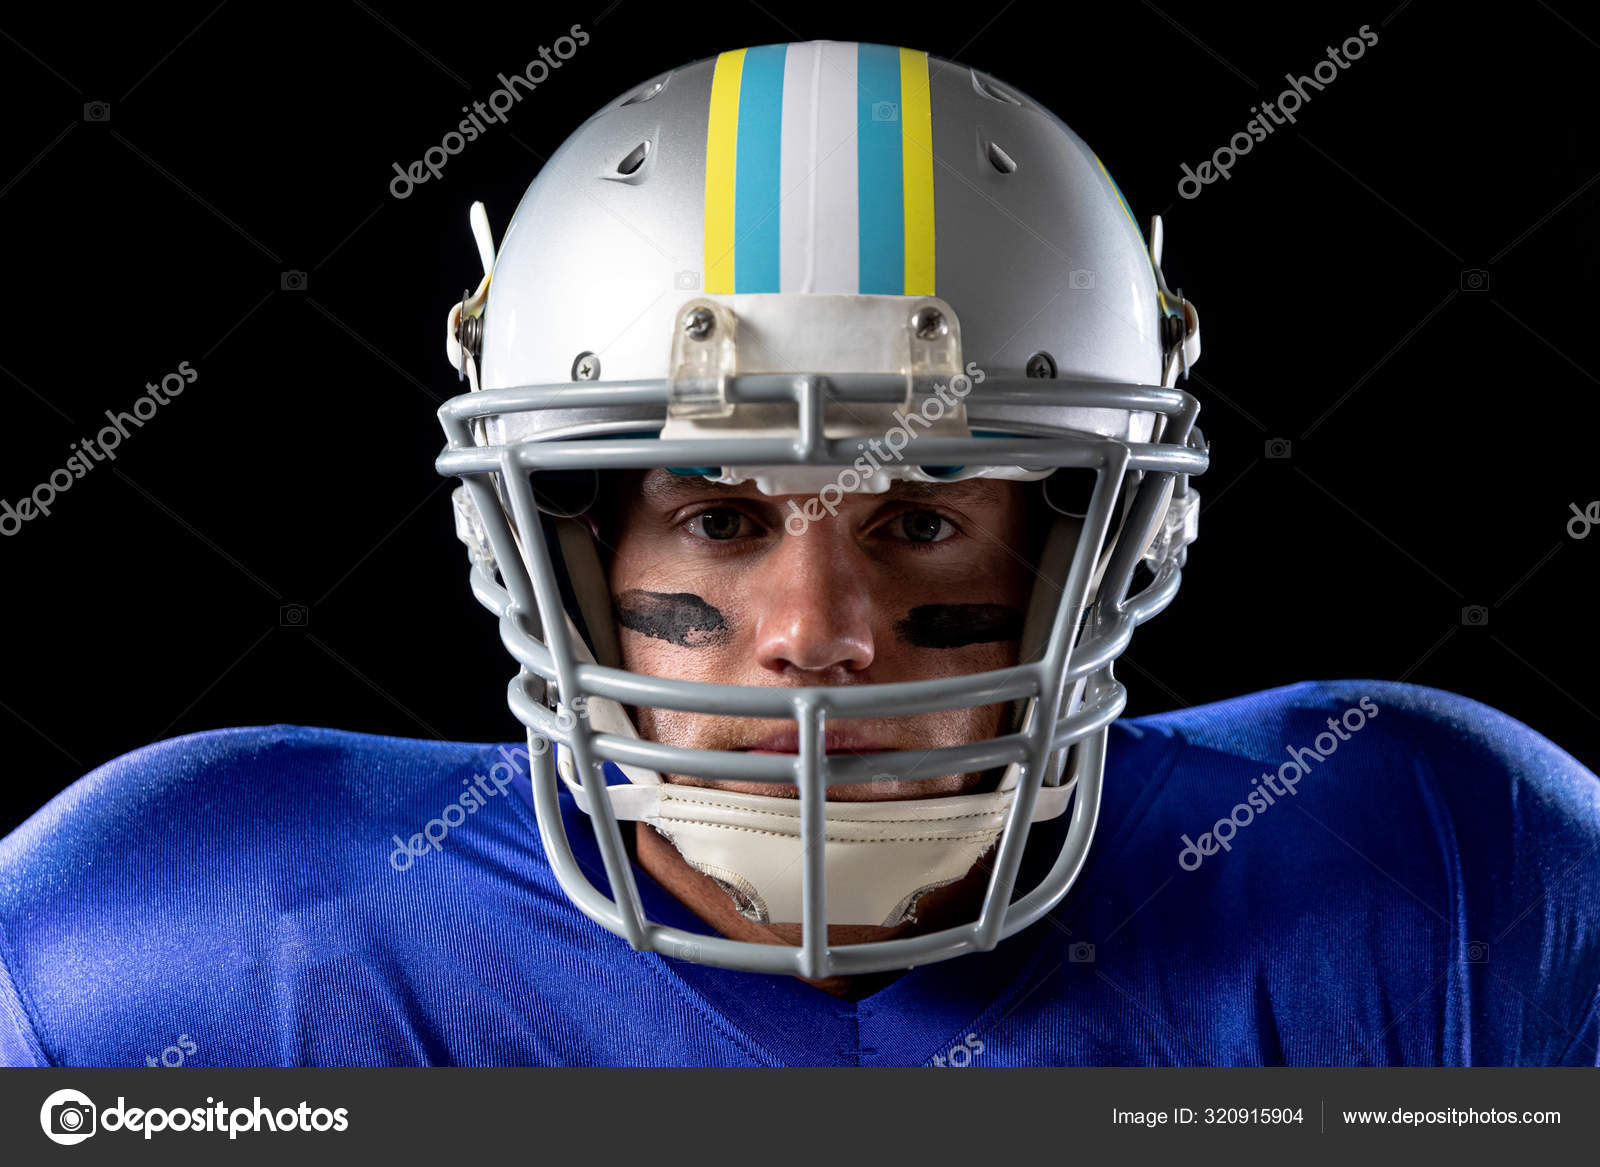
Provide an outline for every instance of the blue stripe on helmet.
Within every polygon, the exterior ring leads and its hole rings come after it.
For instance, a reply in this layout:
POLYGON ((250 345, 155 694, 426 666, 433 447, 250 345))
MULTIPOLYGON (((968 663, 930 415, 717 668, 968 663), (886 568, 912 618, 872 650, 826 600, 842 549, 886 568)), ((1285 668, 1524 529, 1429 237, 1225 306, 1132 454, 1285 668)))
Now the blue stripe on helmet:
POLYGON ((787 45, 771 45, 747 49, 743 65, 738 112, 735 211, 734 287, 737 292, 776 292, 780 290, 780 172, 784 69, 787 45))
POLYGON ((900 55, 896 47, 861 43, 858 47, 858 103, 857 118, 859 268, 859 293, 902 295, 905 280, 900 55))

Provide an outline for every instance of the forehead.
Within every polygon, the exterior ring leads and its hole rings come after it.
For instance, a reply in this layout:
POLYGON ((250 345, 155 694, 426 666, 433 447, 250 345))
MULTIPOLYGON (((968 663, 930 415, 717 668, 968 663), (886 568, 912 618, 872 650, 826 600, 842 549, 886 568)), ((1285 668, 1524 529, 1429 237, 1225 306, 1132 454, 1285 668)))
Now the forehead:
MULTIPOLYGON (((885 493, 847 492, 840 499, 840 506, 881 504, 886 501, 911 501, 956 506, 1003 506, 1018 499, 1018 483, 999 480, 974 478, 950 483, 936 483, 896 480, 885 493)), ((809 495, 766 496, 751 482, 729 485, 712 482, 699 475, 678 475, 664 469, 653 469, 633 478, 621 492, 624 498, 636 499, 649 505, 670 506, 692 499, 697 501, 716 498, 780 501, 786 498, 805 498, 809 495)))

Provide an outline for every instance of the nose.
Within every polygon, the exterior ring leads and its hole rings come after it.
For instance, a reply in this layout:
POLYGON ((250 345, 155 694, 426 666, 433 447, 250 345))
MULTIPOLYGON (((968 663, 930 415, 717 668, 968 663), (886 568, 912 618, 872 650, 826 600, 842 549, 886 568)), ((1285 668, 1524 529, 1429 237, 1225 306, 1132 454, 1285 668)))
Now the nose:
POLYGON ((863 554, 837 521, 826 519, 812 524, 802 533, 785 532, 777 547, 763 558, 754 586, 756 659, 762 668, 781 673, 844 670, 858 672, 870 667, 875 654, 872 620, 873 603, 863 554))

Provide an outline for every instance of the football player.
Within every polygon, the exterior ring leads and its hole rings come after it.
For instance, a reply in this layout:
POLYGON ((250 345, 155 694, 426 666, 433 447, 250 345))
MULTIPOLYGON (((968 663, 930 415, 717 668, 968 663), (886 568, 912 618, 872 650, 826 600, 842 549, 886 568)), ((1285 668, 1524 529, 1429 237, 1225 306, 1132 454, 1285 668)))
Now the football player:
POLYGON ((1129 721, 1113 667, 1135 628, 1171 602, 1195 534, 1207 449, 1182 380, 1201 352, 1197 310, 1163 278, 1160 219, 1145 238, 1096 154, 1050 112, 1000 80, 908 48, 822 41, 728 51, 633 88, 585 122, 537 176, 498 247, 481 206, 470 215, 485 274, 450 312, 446 348, 467 389, 439 411, 473 586, 515 662, 508 704, 527 732, 516 746, 413 742, 294 727, 228 730, 160 743, 101 768, 59 796, 0 845, 0 1056, 12 1064, 135 1065, 182 1032, 201 1064, 910 1065, 1596 1064, 1600 1018, 1600 795, 1594 775, 1522 724, 1453 694, 1378 681, 1307 684, 1129 721))

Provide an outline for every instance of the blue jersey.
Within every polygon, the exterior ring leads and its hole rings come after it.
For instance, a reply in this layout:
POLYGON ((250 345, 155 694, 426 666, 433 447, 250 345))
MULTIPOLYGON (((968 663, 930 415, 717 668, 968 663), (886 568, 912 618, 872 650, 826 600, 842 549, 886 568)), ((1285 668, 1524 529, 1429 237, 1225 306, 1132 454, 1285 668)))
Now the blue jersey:
MULTIPOLYGON (((156 744, 97 769, 58 796, 0 844, 0 1062, 28 1065, 360 1065, 875 1066, 1596 1064, 1600 974, 1600 785, 1592 773, 1527 727, 1485 706, 1440 691, 1379 682, 1304 684, 1112 726, 1099 832, 1079 884, 1049 917, 988 952, 921 967, 854 1003, 790 978, 726 971, 637 952, 581 915, 557 886, 539 841, 518 747, 405 740, 293 727, 222 730, 156 744)), ((706 928, 639 868, 634 872, 651 919, 701 932, 706 928)), ((588 819, 562 794, 576 854, 604 887, 588 819)), ((1060 820, 1034 827, 1029 869, 1053 859, 1060 820)))

